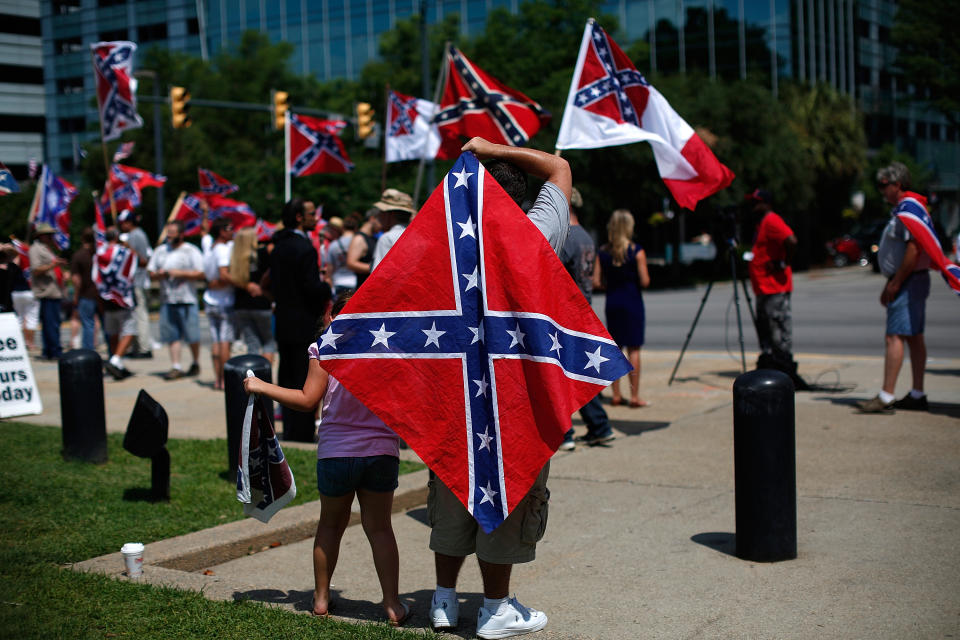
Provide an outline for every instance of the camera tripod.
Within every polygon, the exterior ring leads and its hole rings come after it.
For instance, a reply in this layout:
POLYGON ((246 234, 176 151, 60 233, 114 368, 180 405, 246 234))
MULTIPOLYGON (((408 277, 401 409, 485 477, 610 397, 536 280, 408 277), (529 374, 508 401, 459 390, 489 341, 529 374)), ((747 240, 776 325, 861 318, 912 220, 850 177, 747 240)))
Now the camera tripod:
MULTIPOLYGON (((731 280, 733 287, 734 300, 736 309, 738 333, 741 357, 742 374, 747 371, 746 365, 744 339, 739 296, 737 286, 738 280, 743 288, 743 292, 753 325, 756 327, 756 319, 746 281, 738 278, 735 249, 738 241, 733 237, 725 239, 726 251, 729 257, 731 280)), ((692 337, 698 322, 716 279, 712 277, 705 291, 676 363, 669 379, 668 386, 672 385, 681 362, 692 337)))

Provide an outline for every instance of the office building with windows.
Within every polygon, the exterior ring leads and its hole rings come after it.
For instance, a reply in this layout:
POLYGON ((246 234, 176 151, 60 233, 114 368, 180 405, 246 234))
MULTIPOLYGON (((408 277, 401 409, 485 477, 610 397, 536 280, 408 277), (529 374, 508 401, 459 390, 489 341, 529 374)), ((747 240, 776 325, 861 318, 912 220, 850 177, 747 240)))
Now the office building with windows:
POLYGON ((43 143, 45 126, 44 91, 44 73, 42 61, 42 48, 40 10, 39 1, 0 0, 0 159, 13 173, 18 180, 27 177, 30 159, 40 162, 44 156, 43 143))
MULTIPOLYGON (((895 0, 606 0, 601 11, 618 17, 621 29, 613 34, 624 48, 641 39, 649 44, 650 70, 662 73, 698 72, 714 78, 756 78, 776 93, 783 82, 826 83, 854 98, 864 113, 869 144, 873 149, 892 141, 935 171, 936 189, 956 192, 960 173, 958 133, 941 115, 910 99, 917 91, 895 71, 896 52, 888 38, 897 6, 895 0)), ((142 50, 158 45, 208 57, 238 41, 244 30, 253 29, 293 45, 292 69, 324 80, 357 77, 365 64, 377 57, 379 36, 424 8, 430 23, 458 14, 463 36, 478 35, 484 28, 487 15, 496 6, 517 12, 523 0, 284 0, 278 3, 254 0, 42 0, 44 94, 46 99, 46 159, 55 169, 68 173, 75 167, 77 142, 95 135, 94 81, 90 67, 89 44, 98 40, 132 39, 142 50)))

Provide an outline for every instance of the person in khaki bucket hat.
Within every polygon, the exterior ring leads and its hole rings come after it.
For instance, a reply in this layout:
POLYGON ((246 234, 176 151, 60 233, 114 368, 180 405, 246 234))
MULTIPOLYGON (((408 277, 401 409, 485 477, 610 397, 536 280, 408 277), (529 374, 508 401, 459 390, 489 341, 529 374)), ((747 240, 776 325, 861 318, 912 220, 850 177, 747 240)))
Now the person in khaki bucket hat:
POLYGON ((373 206, 380 211, 379 217, 382 229, 386 230, 378 240, 375 248, 371 268, 371 272, 378 265, 406 228, 412 218, 416 213, 414 202, 411 196, 394 188, 388 188, 383 192, 379 201, 375 202, 373 206))

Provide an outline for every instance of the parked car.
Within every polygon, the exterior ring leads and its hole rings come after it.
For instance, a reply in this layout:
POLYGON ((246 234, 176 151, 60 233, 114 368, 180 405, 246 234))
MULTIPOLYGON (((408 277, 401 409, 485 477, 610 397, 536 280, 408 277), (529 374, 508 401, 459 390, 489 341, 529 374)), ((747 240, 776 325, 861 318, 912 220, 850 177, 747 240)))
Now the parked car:
POLYGON ((827 253, 832 257, 834 265, 840 267, 850 264, 872 265, 874 271, 878 271, 877 254, 880 237, 886 222, 885 220, 873 220, 857 225, 847 234, 831 240, 826 243, 827 253))

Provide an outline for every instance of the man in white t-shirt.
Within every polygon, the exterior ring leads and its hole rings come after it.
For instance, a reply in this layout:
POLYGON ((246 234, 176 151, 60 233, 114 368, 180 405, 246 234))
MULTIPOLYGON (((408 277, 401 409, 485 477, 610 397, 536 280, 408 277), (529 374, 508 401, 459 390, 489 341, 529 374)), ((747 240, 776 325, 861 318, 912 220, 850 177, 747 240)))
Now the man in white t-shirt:
POLYGON ((174 380, 187 376, 199 375, 199 325, 196 283, 204 279, 202 252, 196 246, 185 241, 183 221, 175 220, 167 224, 165 232, 166 242, 156 249, 147 266, 150 278, 159 282, 162 299, 160 314, 160 339, 169 345, 172 369, 164 376, 166 380, 174 380), (187 371, 183 370, 180 359, 182 341, 189 343, 193 363, 187 371))
POLYGON ((204 275, 208 283, 203 298, 211 335, 211 356, 214 373, 214 390, 223 390, 223 367, 230 356, 231 346, 235 336, 233 312, 234 312, 234 284, 229 273, 233 244, 234 226, 228 218, 220 217, 213 221, 209 235, 214 240, 210 250, 204 257, 204 275))

